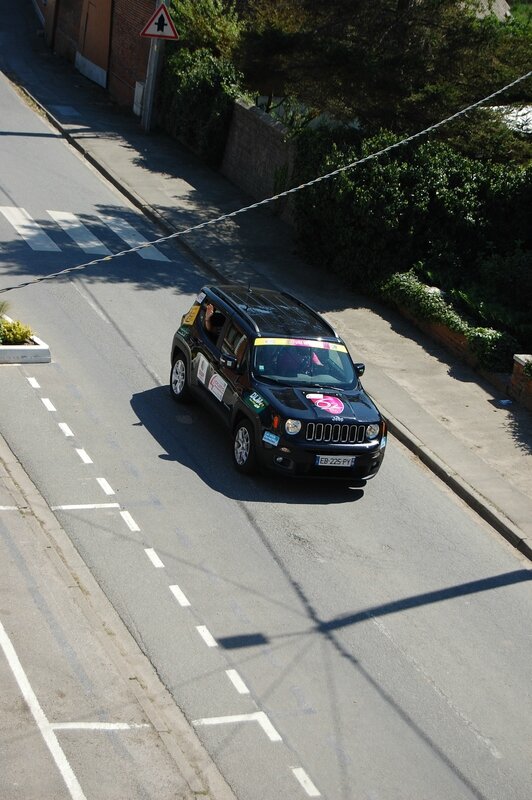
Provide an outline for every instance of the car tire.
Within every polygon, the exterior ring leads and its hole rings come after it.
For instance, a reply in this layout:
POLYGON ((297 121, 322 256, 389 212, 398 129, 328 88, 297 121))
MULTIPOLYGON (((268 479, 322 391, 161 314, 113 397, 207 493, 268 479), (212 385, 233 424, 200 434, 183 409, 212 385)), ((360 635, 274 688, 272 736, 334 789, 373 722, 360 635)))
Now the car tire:
POLYGON ((239 472, 250 475, 255 473, 257 468, 257 461, 255 439, 253 428, 249 420, 244 418, 239 420, 234 429, 233 436, 233 460, 235 467, 239 472))
POLYGON ((188 402, 190 399, 190 391, 188 383, 188 371, 186 359, 182 352, 178 351, 173 359, 170 378, 170 391, 173 398, 176 402, 188 402))

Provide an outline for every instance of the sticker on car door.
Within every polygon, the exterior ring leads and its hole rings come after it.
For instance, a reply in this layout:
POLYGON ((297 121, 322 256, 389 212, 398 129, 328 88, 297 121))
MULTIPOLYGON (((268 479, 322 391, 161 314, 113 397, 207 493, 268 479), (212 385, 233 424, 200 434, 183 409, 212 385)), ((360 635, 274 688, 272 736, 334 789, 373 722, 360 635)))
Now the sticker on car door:
POLYGON ((227 383, 219 374, 214 373, 209 381, 208 388, 211 393, 220 401, 222 401, 225 391, 227 387, 227 383))
POLYGON ((206 375, 208 366, 208 362, 206 358, 201 353, 198 357, 198 364, 197 371, 198 381, 204 384, 206 383, 206 375))

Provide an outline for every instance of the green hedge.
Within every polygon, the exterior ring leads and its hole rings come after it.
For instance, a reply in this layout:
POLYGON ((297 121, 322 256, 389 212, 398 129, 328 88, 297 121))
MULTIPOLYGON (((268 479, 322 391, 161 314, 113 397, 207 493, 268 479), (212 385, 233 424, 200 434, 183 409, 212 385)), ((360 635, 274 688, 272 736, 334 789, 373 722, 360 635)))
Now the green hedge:
POLYGON ((232 114, 234 99, 241 95, 240 84, 241 77, 231 62, 223 58, 215 56, 205 48, 192 52, 185 49, 179 49, 168 55, 165 62, 157 102, 157 117, 165 131, 185 144, 210 165, 215 167, 219 166, 224 152, 232 114))
MULTIPOLYGON (((501 165, 465 157, 447 145, 436 141, 397 148, 296 194, 294 200, 298 238, 304 256, 344 277, 349 286, 362 293, 378 292, 379 286, 394 274, 413 270, 422 282, 435 285, 450 295, 458 310, 471 316, 478 327, 499 328, 521 342, 525 350, 532 350, 532 272, 529 210, 532 206, 532 168, 501 165)), ((342 141, 337 131, 308 129, 298 133, 294 183, 299 184, 375 152, 398 140, 386 131, 364 142, 342 141)))
POLYGON ((393 275, 379 287, 380 296, 389 304, 406 308, 418 319, 441 323, 450 329, 464 335, 467 339, 470 351, 478 358, 479 365, 488 371, 503 372, 511 372, 513 367, 513 356, 520 346, 510 334, 489 328, 474 326, 460 316, 452 306, 446 302, 439 291, 435 291, 419 281, 412 271, 407 273, 393 275))

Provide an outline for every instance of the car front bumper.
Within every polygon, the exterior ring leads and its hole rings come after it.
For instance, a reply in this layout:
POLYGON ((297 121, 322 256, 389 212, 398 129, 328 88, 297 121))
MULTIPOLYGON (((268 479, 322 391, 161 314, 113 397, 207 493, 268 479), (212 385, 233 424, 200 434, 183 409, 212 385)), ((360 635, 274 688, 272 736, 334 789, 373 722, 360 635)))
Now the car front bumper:
POLYGON ((259 461, 264 468, 291 476, 300 476, 317 477, 326 479, 361 480, 367 480, 374 477, 377 473, 384 457, 386 442, 385 438, 372 449, 362 449, 356 446, 348 447, 335 445, 327 446, 312 445, 308 443, 301 444, 282 438, 277 445, 271 445, 262 441, 259 448, 259 461), (319 455, 355 457, 353 466, 323 466, 316 464, 319 455))

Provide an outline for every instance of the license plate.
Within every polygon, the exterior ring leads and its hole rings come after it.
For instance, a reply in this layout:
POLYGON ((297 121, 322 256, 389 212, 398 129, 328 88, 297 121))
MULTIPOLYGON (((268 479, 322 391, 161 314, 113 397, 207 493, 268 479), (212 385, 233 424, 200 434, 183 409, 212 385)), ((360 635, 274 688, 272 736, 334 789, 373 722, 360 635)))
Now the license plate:
POLYGON ((345 456, 322 456, 318 455, 316 458, 316 465, 322 466, 341 467, 352 467, 355 462, 355 457, 345 456))

